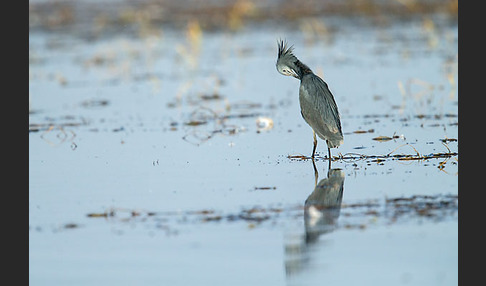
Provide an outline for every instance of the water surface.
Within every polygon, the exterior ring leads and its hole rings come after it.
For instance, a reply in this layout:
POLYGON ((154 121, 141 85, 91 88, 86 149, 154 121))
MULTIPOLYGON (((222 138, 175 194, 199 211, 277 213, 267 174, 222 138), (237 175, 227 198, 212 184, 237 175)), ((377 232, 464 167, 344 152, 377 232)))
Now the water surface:
POLYGON ((268 24, 249 24, 237 32, 200 30, 194 23, 183 29, 161 29, 158 34, 143 36, 121 33, 93 40, 67 34, 36 31, 29 32, 29 277, 32 285, 71 284, 142 285, 313 285, 320 282, 332 285, 457 285, 458 163, 457 25, 439 15, 383 25, 361 25, 360 21, 320 18, 315 22, 330 28, 328 32, 268 24), (332 151, 335 158, 329 170, 326 143, 319 141, 315 173, 312 161, 304 158, 312 152, 312 132, 300 116, 297 80, 279 75, 275 68, 278 38, 285 38, 295 46, 295 54, 328 83, 340 110, 345 143, 332 151), (392 155, 405 155, 406 161, 392 155))

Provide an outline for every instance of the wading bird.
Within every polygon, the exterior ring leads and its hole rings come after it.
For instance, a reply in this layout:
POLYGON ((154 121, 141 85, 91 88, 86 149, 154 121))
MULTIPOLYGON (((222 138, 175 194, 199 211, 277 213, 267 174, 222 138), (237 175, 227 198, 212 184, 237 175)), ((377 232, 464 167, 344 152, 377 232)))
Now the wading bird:
POLYGON ((329 160, 331 160, 331 153, 330 148, 335 148, 339 146, 343 143, 343 137, 338 109, 332 94, 329 89, 327 84, 319 76, 315 75, 309 67, 297 59, 293 52, 293 46, 288 47, 287 43, 280 40, 278 43, 278 58, 276 63, 276 67, 279 73, 286 76, 292 76, 300 80, 299 98, 302 117, 313 130, 314 144, 312 154, 312 159, 314 159, 317 142, 316 134, 327 143, 329 160))

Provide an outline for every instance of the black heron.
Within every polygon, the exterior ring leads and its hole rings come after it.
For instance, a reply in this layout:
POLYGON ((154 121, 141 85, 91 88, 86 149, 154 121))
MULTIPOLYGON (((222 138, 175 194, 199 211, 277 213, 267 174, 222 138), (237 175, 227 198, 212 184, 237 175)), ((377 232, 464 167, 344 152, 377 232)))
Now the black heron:
POLYGON ((331 153, 330 148, 335 148, 341 145, 343 141, 339 111, 333 96, 326 83, 319 76, 315 75, 309 67, 297 59, 293 52, 293 46, 288 46, 286 42, 280 40, 278 43, 278 57, 276 67, 279 73, 286 76, 292 76, 300 80, 299 98, 302 116, 307 123, 313 129, 314 143, 312 155, 312 160, 314 158, 317 142, 316 134, 327 143, 329 160, 331 160, 331 153))

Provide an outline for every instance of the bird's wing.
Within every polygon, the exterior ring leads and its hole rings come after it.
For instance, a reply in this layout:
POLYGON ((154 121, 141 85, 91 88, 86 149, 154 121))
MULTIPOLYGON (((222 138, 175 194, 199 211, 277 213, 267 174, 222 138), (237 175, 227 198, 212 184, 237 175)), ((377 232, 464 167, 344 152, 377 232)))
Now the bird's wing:
POLYGON ((309 95, 314 95, 309 97, 313 99, 312 106, 314 114, 319 114, 323 123, 327 125, 327 127, 331 132, 336 133, 342 135, 342 131, 341 126, 340 117, 337 106, 332 94, 327 85, 319 76, 313 75, 306 80, 308 80, 303 86, 305 90, 309 95))

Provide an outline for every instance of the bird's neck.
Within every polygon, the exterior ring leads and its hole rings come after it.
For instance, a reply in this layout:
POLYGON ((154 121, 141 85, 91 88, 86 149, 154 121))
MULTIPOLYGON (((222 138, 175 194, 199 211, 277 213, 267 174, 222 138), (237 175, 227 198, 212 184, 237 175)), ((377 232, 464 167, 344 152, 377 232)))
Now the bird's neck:
POLYGON ((296 71, 297 75, 298 73, 300 79, 302 79, 304 75, 311 74, 313 73, 311 69, 306 65, 299 60, 298 60, 294 63, 296 67, 295 71, 296 71))

